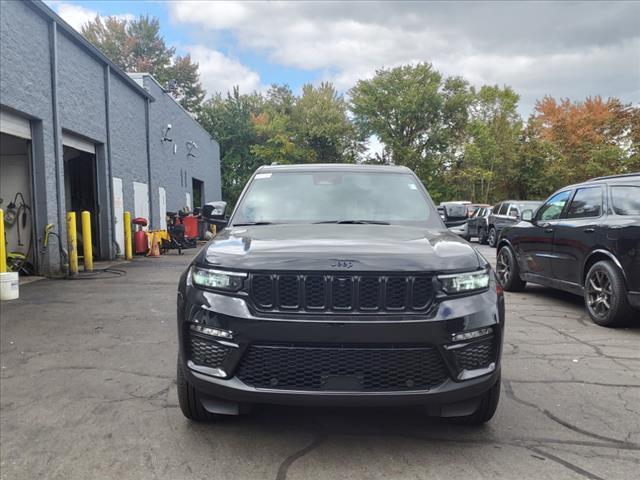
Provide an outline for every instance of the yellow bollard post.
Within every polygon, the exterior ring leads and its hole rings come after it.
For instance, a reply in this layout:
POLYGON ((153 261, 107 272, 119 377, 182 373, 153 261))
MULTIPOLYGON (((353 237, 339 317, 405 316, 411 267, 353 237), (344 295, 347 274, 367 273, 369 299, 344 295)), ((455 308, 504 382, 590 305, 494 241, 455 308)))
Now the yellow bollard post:
POLYGON ((2 209, 0 209, 0 273, 7 273, 6 252, 5 236, 4 221, 4 213, 2 209))
POLYGON ((84 268, 85 272, 92 272, 93 270, 92 238, 91 227, 91 215, 89 211, 84 211, 81 213, 82 231, 83 248, 84 264, 84 268))
POLYGON ((124 225, 125 247, 125 260, 132 260, 132 247, 131 224, 131 215, 129 211, 124 211, 124 225))
POLYGON ((67 230, 69 265, 69 271, 70 275, 74 275, 78 273, 78 264, 77 241, 76 218, 75 212, 67 212, 67 230))

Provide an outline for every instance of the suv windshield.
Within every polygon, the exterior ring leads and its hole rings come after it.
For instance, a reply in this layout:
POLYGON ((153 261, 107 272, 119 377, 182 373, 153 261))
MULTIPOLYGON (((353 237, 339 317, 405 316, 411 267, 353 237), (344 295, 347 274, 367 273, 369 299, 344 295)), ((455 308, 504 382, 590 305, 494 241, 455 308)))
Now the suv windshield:
POLYGON ((253 224, 310 223, 364 223, 440 227, 441 223, 438 215, 431 205, 414 175, 405 173, 335 171, 306 171, 302 172, 273 172, 256 174, 240 203, 232 220, 232 225, 253 224))

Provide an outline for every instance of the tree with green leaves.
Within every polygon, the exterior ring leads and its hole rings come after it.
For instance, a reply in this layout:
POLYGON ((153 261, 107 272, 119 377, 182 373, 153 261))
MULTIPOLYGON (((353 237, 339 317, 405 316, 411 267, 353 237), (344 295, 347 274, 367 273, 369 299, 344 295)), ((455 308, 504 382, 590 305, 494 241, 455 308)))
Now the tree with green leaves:
POLYGON ((459 77, 444 77, 427 62, 414 65, 407 65, 389 69, 378 70, 373 78, 359 81, 350 91, 351 105, 355 123, 364 136, 376 135, 384 145, 392 163, 407 166, 416 172, 423 181, 429 185, 434 193, 438 193, 441 186, 432 181, 452 166, 461 153, 460 149, 468 117, 468 110, 473 97, 467 82, 459 77))
POLYGON ((217 94, 203 104, 199 118, 200 124, 220 143, 221 157, 221 181, 223 198, 233 207, 248 179, 255 170, 265 163, 252 153, 252 146, 260 142, 254 124, 254 118, 260 114, 264 107, 264 97, 259 94, 240 94, 239 88, 235 87, 232 92, 224 96, 217 94))
POLYGON ((470 118, 467 127, 466 140, 461 168, 455 178, 458 183, 463 186, 463 196, 477 202, 487 203, 505 196, 510 196, 510 179, 515 169, 519 138, 522 130, 522 122, 517 111, 519 96, 514 90, 507 86, 501 88, 497 86, 483 86, 478 91, 474 91, 475 97, 470 107, 470 118))
POLYGON ((292 120, 298 142, 308 150, 309 154, 306 161, 310 163, 314 162, 325 163, 350 162, 354 161, 354 149, 358 149, 355 129, 348 116, 348 106, 342 95, 338 94, 332 83, 324 82, 317 87, 309 84, 303 86, 302 94, 295 104, 292 114, 292 120))
POLYGON ((119 18, 111 16, 103 18, 97 16, 94 20, 87 22, 80 31, 84 37, 98 48, 117 65, 126 71, 150 73, 166 88, 170 91, 183 107, 192 112, 197 113, 204 98, 205 93, 199 80, 198 64, 192 61, 190 55, 176 56, 175 48, 167 46, 160 33, 160 25, 157 17, 142 16, 132 20, 119 18))
POLYGON ((254 156, 265 164, 277 163, 281 164, 304 163, 308 155, 304 147, 296 137, 292 120, 292 116, 297 99, 288 85, 271 85, 264 97, 264 104, 260 113, 252 116, 252 121, 257 137, 256 143, 251 146, 251 151, 254 156))
POLYGON ((172 63, 159 77, 164 80, 166 85, 173 95, 187 111, 197 114, 205 97, 205 91, 202 87, 199 80, 198 63, 192 61, 191 57, 188 53, 186 56, 175 56, 172 63))
POLYGON ((531 116, 519 138, 516 160, 506 179, 510 185, 509 194, 504 196, 520 199, 543 199, 558 187, 554 187, 559 183, 549 168, 557 162, 559 153, 553 144, 542 139, 540 125, 531 116))
POLYGON ((310 152, 295 138, 294 133, 291 129, 291 119, 286 115, 265 109, 261 114, 252 116, 253 125, 257 136, 257 143, 251 146, 251 153, 264 164, 284 164, 307 163, 310 152))

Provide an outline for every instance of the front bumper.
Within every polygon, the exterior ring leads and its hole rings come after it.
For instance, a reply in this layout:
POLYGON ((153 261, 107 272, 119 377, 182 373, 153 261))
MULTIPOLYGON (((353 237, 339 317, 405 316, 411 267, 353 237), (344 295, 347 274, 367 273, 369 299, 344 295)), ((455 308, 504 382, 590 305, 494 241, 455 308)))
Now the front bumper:
POLYGON ((640 309, 640 292, 636 292, 630 291, 627 294, 628 301, 631 306, 636 309, 640 309))
POLYGON ((464 237, 468 236, 469 233, 468 224, 466 223, 463 224, 458 226, 454 226, 448 227, 448 230, 460 236, 464 237))
MULTIPOLYGON (((231 402, 235 405, 249 403, 269 403, 299 405, 332 405, 359 406, 452 404, 476 398, 493 386, 499 377, 504 319, 503 296, 496 293, 494 279, 489 290, 476 295, 439 301, 429 313, 424 315, 410 314, 367 316, 334 315, 330 318, 288 315, 275 318, 255 315, 243 299, 205 291, 183 284, 178 295, 178 318, 180 349, 179 360, 188 381, 205 397, 211 399, 210 411, 226 410, 217 401, 231 402), (399 364, 390 363, 388 371, 378 365, 377 375, 382 371, 391 379, 380 389, 367 387, 367 379, 346 384, 331 371, 322 387, 315 384, 300 389, 292 384, 282 385, 261 383, 257 385, 247 382, 242 370, 244 360, 255 347, 310 350, 325 348, 340 355, 353 353, 364 367, 377 365, 367 356, 370 351, 379 360, 381 350, 390 352, 389 358, 402 358, 402 351, 428 350, 438 357, 442 370, 442 378, 424 388, 414 386, 411 380, 395 389, 394 376, 399 364), (476 340, 452 343, 452 334, 492 327, 491 346, 492 364, 465 369, 464 360, 452 345, 474 346, 489 340, 487 336, 476 340), (231 339, 193 332, 194 324, 233 333, 231 339), (199 345, 203 342, 216 347, 194 352, 194 337, 199 345)), ((281 368, 289 370, 289 380, 303 374, 304 366, 288 358, 281 368)))

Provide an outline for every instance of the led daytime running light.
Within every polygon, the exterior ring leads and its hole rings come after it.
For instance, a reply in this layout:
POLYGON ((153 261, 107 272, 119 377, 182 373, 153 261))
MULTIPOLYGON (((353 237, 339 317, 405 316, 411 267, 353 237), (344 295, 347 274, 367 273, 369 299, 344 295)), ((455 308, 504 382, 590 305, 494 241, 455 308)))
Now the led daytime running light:
POLYGON ((452 339, 453 342, 470 340, 473 339, 493 334, 493 327, 486 327, 486 328, 453 334, 452 339))
POLYGON ((229 339, 231 339, 233 336, 232 332, 226 330, 198 325, 191 325, 191 330, 207 335, 229 339))

